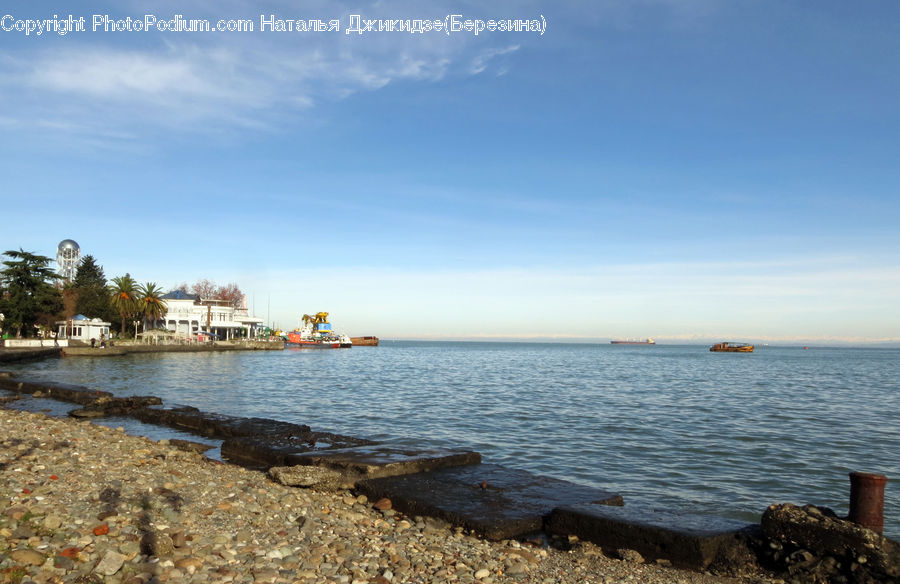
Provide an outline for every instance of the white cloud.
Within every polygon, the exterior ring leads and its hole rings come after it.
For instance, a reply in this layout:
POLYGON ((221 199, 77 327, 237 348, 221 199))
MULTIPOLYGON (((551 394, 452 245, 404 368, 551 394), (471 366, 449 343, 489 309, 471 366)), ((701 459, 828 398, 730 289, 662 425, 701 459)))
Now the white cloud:
MULTIPOLYGON (((470 71, 471 74, 479 74, 486 70, 488 66, 488 62, 495 57, 506 55, 516 51, 520 48, 520 45, 513 45, 504 48, 490 49, 474 57, 471 62, 470 71)), ((505 72, 505 69, 501 69, 500 73, 505 72)))
MULTIPOLYGON (((275 128, 284 117, 301 115, 323 102, 343 99, 358 92, 375 91, 398 81, 431 82, 445 78, 448 74, 467 75, 484 72, 491 60, 518 50, 518 46, 497 47, 503 37, 488 41, 464 35, 411 35, 407 33, 373 33, 362 36, 346 35, 343 31, 326 33, 254 33, 213 34, 191 33, 119 33, 87 32, 49 44, 30 43, 25 48, 2 56, 6 73, 0 74, 0 103, 9 119, 25 123, 37 119, 82 119, 82 135, 125 123, 182 131, 202 131, 211 120, 219 131, 232 127, 275 128), (100 107, 104 116, 93 115, 100 107)), ((258 28, 260 9, 245 2, 230 2, 226 8, 195 5, 190 12, 178 7, 167 8, 174 14, 185 12, 185 18, 253 18, 258 28)), ((427 6, 390 7, 377 5, 368 8, 373 18, 397 17, 396 10, 405 17, 422 17, 435 11, 427 6)), ((314 9, 308 7, 302 12, 310 18, 340 18, 346 27, 347 8, 322 4, 314 9)), ((270 9, 286 17, 301 17, 293 3, 270 9)))

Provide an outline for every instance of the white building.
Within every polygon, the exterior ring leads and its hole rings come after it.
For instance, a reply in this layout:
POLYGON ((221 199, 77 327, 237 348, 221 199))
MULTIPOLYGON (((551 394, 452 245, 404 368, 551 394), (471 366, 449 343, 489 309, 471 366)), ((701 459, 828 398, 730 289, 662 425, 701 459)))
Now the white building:
POLYGON ((67 336, 68 321, 57 321, 58 331, 58 339, 72 339, 88 342, 92 339, 96 339, 98 342, 102 339, 109 339, 109 329, 111 323, 102 321, 98 318, 91 319, 83 315, 79 314, 72 318, 70 332, 67 336))
POLYGON ((246 307, 234 308, 227 301, 201 298, 197 295, 187 293, 176 289, 160 298, 166 302, 166 313, 162 320, 165 322, 165 328, 181 335, 192 337, 204 332, 209 333, 215 338, 222 340, 228 340, 236 338, 253 338, 259 325, 263 322, 262 318, 250 316, 246 307))

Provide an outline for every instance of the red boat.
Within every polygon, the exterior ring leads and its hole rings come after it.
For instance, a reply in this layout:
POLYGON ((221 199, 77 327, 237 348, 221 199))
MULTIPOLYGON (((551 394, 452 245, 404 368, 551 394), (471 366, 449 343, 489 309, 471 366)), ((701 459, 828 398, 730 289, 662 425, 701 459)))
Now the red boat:
POLYGON ((313 315, 303 315, 304 328, 292 331, 283 337, 286 348, 348 348, 353 345, 349 337, 335 333, 332 329, 331 324, 327 322, 328 312, 320 312, 313 315))

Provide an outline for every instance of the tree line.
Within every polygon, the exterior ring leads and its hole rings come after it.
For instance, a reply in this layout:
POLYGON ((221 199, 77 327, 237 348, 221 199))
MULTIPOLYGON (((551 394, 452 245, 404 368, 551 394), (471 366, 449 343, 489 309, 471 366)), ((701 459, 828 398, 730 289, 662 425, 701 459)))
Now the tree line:
MULTIPOLYGON (((45 335, 54 330, 58 321, 71 321, 75 315, 80 314, 111 323, 111 329, 121 336, 136 335, 137 330, 133 323, 141 322, 144 329, 153 328, 166 315, 165 291, 154 282, 139 284, 129 273, 107 280, 102 267, 92 255, 83 256, 72 282, 63 282, 50 266, 51 258, 19 249, 4 252, 3 268, 0 272, 0 332, 12 333, 16 338, 45 335)), ((217 286, 205 278, 194 284, 190 290, 202 298, 223 300, 236 308, 240 307, 244 295, 236 284, 217 286)), ((183 283, 176 288, 188 293, 187 283, 183 283)))

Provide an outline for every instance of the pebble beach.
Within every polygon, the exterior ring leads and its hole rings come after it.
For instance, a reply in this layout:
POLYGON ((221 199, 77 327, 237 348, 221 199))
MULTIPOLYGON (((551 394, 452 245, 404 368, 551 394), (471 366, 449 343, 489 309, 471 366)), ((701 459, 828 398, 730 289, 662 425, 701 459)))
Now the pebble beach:
POLYGON ((0 582, 23 583, 105 582, 135 584, 150 582, 197 582, 378 584, 419 582, 582 584, 616 582, 722 584, 774 582, 758 575, 735 578, 684 571, 645 562, 629 553, 616 560, 588 542, 569 541, 562 547, 515 541, 488 542, 431 518, 407 517, 392 510, 388 501, 370 501, 349 491, 325 492, 283 486, 265 473, 215 461, 162 440, 155 441, 92 423, 0 408, 0 582))

